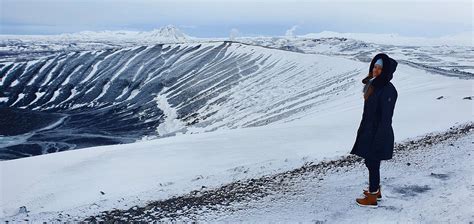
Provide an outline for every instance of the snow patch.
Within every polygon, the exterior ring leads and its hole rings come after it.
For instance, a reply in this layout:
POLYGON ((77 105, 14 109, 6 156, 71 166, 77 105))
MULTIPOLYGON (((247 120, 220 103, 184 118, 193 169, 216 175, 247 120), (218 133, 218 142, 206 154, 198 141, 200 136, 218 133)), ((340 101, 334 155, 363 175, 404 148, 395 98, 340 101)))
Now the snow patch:
POLYGON ((9 98, 7 97, 0 97, 0 103, 3 102, 7 102, 9 98))
POLYGON ((168 87, 164 87, 160 93, 155 97, 155 100, 159 109, 163 110, 164 121, 157 127, 156 132, 157 132, 159 136, 167 136, 183 130, 184 129, 186 129, 186 123, 178 119, 178 114, 176 109, 168 102, 167 98, 167 94, 162 94, 162 92, 166 92, 166 90, 170 88, 168 87))

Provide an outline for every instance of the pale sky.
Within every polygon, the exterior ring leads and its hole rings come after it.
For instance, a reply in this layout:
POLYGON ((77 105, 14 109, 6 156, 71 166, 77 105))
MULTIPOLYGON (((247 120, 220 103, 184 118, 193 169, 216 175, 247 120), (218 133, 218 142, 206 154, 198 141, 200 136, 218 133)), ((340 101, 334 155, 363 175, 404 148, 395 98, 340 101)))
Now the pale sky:
POLYGON ((0 34, 54 34, 84 31, 121 30, 148 31, 171 23, 189 35, 199 37, 228 37, 232 29, 237 29, 241 35, 247 36, 266 35, 284 35, 292 26, 296 35, 325 31, 367 33, 396 33, 406 36, 414 36, 435 37, 473 31, 473 0, 435 0, 431 1, 425 0, 402 1, 376 0, 309 0, 303 1, 275 0, 131 0, 0 0, 0 34))

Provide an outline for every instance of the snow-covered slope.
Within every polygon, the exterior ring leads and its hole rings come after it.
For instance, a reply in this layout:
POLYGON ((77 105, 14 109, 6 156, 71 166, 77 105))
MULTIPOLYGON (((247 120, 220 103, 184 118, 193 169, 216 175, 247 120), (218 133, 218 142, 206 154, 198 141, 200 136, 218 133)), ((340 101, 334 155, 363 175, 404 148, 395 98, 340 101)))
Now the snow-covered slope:
MULTIPOLYGON (((16 214, 20 206, 26 206, 33 218, 56 216, 59 212, 78 218, 115 208, 126 208, 136 205, 144 205, 146 201, 164 199, 204 187, 211 188, 237 180, 290 170, 310 161, 316 163, 326 159, 337 158, 348 153, 353 143, 362 112, 361 80, 365 75, 366 63, 326 56, 296 53, 259 48, 257 53, 272 52, 268 57, 252 56, 246 51, 239 58, 251 57, 254 64, 260 65, 259 60, 271 60, 274 55, 278 58, 271 63, 263 63, 263 67, 275 68, 275 72, 259 72, 262 78, 253 80, 257 76, 249 76, 225 92, 226 101, 216 102, 220 107, 200 107, 200 114, 212 113, 208 127, 217 127, 221 124, 237 125, 254 124, 266 119, 276 122, 263 126, 225 130, 189 135, 181 135, 130 144, 97 147, 1 162, 2 196, 1 208, 4 219, 16 214), (288 113, 295 116, 278 116, 288 113)), ((435 74, 400 63, 392 81, 399 93, 393 120, 393 124, 396 141, 438 130, 444 130, 455 124, 472 121, 472 91, 473 81, 435 74)), ((175 81, 174 89, 182 89, 187 79, 183 78, 175 81)), ((167 99, 176 99, 176 92, 169 89, 164 93, 167 99)), ((233 53, 245 49, 245 45, 232 45, 227 48, 234 47, 233 53)), ((215 76, 202 77, 204 81, 211 79, 220 73, 211 73, 215 76)), ((182 109, 185 103, 175 106, 182 109)), ((192 130, 202 130, 197 125, 192 130)), ((222 56, 223 62, 230 59, 222 56)), ((207 66, 203 70, 214 68, 207 66)), ((199 94, 202 90, 194 90, 199 94)))
MULTIPOLYGON (((177 132, 194 133, 224 129, 259 126, 282 120, 294 119, 309 109, 315 107, 323 108, 325 103, 345 95, 354 94, 348 88, 357 84, 367 65, 354 61, 320 55, 310 55, 230 42, 215 43, 156 45, 123 48, 116 50, 88 51, 65 53, 26 62, 5 63, 0 69, 3 78, 0 84, 1 106, 46 114, 57 113, 62 126, 48 132, 46 136, 37 133, 33 143, 6 146, 2 153, 4 159, 40 154, 90 146, 90 142, 129 142, 129 138, 136 138, 149 135, 163 137, 177 132), (178 123, 169 117, 180 118, 178 123)), ((36 130, 26 128, 21 134, 36 130)), ((51 122, 45 122, 45 127, 51 122)))
MULTIPOLYGON (((194 205, 188 209, 168 203, 173 208, 180 208, 184 211, 177 212, 173 209, 168 209, 168 213, 139 208, 137 214, 125 215, 129 210, 114 213, 110 212, 100 215, 97 219, 115 220, 125 219, 134 220, 156 217, 169 217, 168 220, 222 223, 252 223, 256 222, 271 223, 426 223, 464 223, 474 219, 474 130, 471 122, 471 130, 462 135, 456 129, 434 134, 399 145, 393 159, 381 162, 381 186, 382 198, 378 203, 378 209, 357 206, 355 199, 363 196, 362 189, 368 186, 367 169, 363 161, 353 162, 349 159, 336 161, 327 167, 319 164, 308 164, 302 169, 293 170, 286 179, 283 175, 259 178, 252 186, 250 181, 242 185, 249 189, 242 195, 232 198, 240 189, 231 188, 226 195, 227 200, 212 200, 212 209, 205 209, 204 203, 192 203, 193 197, 189 196, 188 204, 194 205), (269 194, 258 200, 240 200, 235 198, 252 198, 265 193, 269 194), (252 192, 254 184, 262 191, 252 192), (228 204, 228 206, 218 206, 228 204)), ((155 207, 167 208, 159 204, 155 207)))

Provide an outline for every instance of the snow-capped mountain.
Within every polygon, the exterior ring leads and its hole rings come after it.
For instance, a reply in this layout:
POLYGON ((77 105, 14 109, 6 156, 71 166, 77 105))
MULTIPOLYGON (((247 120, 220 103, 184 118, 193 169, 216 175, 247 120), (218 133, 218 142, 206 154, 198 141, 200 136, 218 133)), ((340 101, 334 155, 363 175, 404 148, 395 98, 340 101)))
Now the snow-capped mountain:
POLYGON ((184 42, 193 38, 189 36, 174 26, 170 25, 148 32, 141 32, 137 35, 143 36, 143 39, 159 40, 163 41, 174 42, 184 42))

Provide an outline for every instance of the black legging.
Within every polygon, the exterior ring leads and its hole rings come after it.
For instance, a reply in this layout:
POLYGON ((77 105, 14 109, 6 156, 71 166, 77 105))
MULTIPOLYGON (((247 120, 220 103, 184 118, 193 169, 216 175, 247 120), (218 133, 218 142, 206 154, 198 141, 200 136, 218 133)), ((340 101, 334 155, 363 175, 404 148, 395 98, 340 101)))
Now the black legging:
POLYGON ((371 192, 375 192, 378 190, 380 182, 380 170, 379 172, 380 166, 380 160, 365 159, 364 161, 367 168, 368 168, 369 174, 369 191, 371 192))

